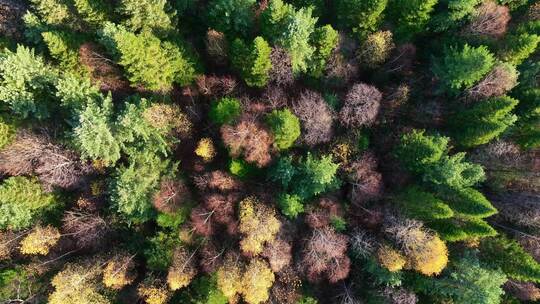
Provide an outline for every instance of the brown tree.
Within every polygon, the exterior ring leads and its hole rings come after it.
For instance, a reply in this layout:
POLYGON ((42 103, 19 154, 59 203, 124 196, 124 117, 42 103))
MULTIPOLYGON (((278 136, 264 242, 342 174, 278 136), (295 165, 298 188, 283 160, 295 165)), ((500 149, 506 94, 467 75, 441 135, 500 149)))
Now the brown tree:
POLYGON ((511 18, 508 6, 498 5, 495 1, 489 0, 483 2, 476 10, 476 11, 470 23, 463 29, 465 35, 494 38, 500 38, 506 33, 508 24, 511 18))
POLYGON ((269 303, 273 304, 292 303, 296 303, 301 297, 301 292, 302 282, 300 278, 297 274, 292 267, 286 267, 276 274, 276 280, 274 283, 270 292, 270 296, 269 303))
POLYGON ((416 304, 418 301, 418 297, 412 292, 400 287, 385 287, 381 292, 382 297, 385 299, 385 303, 392 304, 416 304))
POLYGON ((504 290, 521 301, 535 301, 540 300, 540 288, 536 287, 534 283, 528 282, 521 282, 513 280, 508 280, 503 286, 504 290))
POLYGON ((388 73, 395 73, 403 75, 410 75, 413 71, 414 65, 416 58, 416 48, 414 44, 410 43, 404 43, 406 44, 399 45, 393 52, 389 59, 384 66, 384 70, 388 73))
POLYGON ((213 171, 209 172, 194 177, 194 182, 196 187, 201 191, 217 190, 222 191, 226 191, 239 190, 243 188, 243 186, 241 182, 226 172, 218 170, 213 171))
POLYGON ((79 210, 74 210, 72 211, 66 211, 62 219, 62 229, 64 234, 70 236, 75 242, 77 248, 84 249, 96 249, 107 244, 105 240, 108 236, 110 229, 106 221, 101 217, 99 215, 86 212, 79 210))
POLYGON ((307 145, 312 146, 323 143, 329 142, 332 138, 334 134, 333 121, 333 112, 320 94, 313 91, 307 90, 302 93, 297 101, 293 105, 293 112, 300 119, 302 129, 301 136, 302 141, 307 145))
POLYGON ((28 9, 24 3, 20 1, 14 0, 0 0, 0 35, 6 37, 17 40, 22 38, 24 26, 22 25, 23 16, 28 9))
POLYGON ((340 111, 339 116, 340 122, 347 127, 352 127, 369 126, 373 124, 379 111, 382 95, 378 89, 373 86, 362 83, 356 84, 350 89, 345 97, 343 106, 340 111))
POLYGON ((53 187, 58 187, 70 190, 79 189, 88 184, 89 175, 93 173, 92 167, 88 163, 83 163, 77 155, 73 152, 65 149, 51 142, 51 139, 46 135, 39 135, 31 133, 28 131, 21 131, 13 142, 0 152, 0 172, 11 176, 36 174, 47 190, 51 191, 53 187))
POLYGON ((258 167, 263 167, 269 164, 271 159, 271 151, 273 140, 270 132, 265 129, 261 124, 250 118, 243 118, 236 126, 224 125, 221 128, 221 135, 224 143, 228 148, 231 156, 236 157, 243 155, 245 160, 248 162, 253 163, 258 167))
POLYGON ((333 219, 343 217, 343 211, 340 204, 334 200, 329 198, 320 198, 316 206, 312 208, 307 212, 305 220, 308 225, 309 226, 314 229, 322 228, 331 225, 333 219))
POLYGON ((291 263, 292 259, 292 246, 286 241, 279 238, 267 243, 261 255, 267 259, 273 272, 278 272, 291 263))
POLYGON ((206 241, 203 245, 199 251, 199 265, 202 271, 208 274, 215 272, 218 267, 222 266, 225 250, 225 248, 218 248, 216 244, 212 241, 206 241))
POLYGON ((471 88, 467 90, 467 97, 472 100, 479 100, 495 96, 499 96, 504 94, 513 88, 517 85, 518 75, 516 69, 511 64, 502 63, 495 66, 481 81, 471 88))
POLYGON ((161 183, 160 188, 153 196, 153 204, 155 208, 159 211, 167 213, 175 213, 180 207, 182 203, 185 203, 191 200, 191 194, 189 189, 183 181, 177 180, 164 179, 161 183))
POLYGON ((199 93, 204 96, 213 97, 218 98, 233 93, 237 87, 238 83, 234 77, 228 75, 222 76, 211 75, 207 76, 205 75, 201 75, 196 79, 196 83, 199 93))
POLYGON ((354 204, 360 205, 366 202, 378 199, 382 194, 383 186, 382 175, 377 170, 377 161, 374 155, 369 152, 365 152, 361 158, 351 163, 348 177, 351 184, 349 192, 349 199, 354 204))
POLYGON ((227 41, 224 34, 220 32, 211 29, 207 31, 205 43, 207 52, 212 61, 218 65, 224 65, 227 63, 228 45, 227 41))
POLYGON ((332 283, 334 283, 346 278, 348 276, 351 262, 346 254, 348 241, 348 237, 344 235, 337 233, 330 227, 313 230, 307 240, 303 249, 299 267, 310 282, 317 282, 326 279, 332 283))
POLYGON ((271 53, 270 58, 272 65, 269 76, 270 77, 269 82, 274 84, 278 86, 287 86, 291 85, 294 81, 294 76, 292 70, 292 66, 291 59, 286 50, 280 47, 273 47, 271 53))
POLYGON ((505 192, 490 197, 490 201, 494 204, 499 212, 498 216, 500 216, 506 220, 516 225, 534 229, 540 229, 540 208, 538 208, 538 203, 540 200, 540 194, 536 193, 518 192, 505 192))

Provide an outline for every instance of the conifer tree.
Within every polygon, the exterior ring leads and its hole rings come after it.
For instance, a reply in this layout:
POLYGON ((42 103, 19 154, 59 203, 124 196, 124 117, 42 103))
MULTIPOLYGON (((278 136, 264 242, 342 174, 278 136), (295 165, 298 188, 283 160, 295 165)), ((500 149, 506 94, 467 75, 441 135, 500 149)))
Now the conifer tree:
POLYGON ((270 58, 271 49, 268 43, 261 37, 256 37, 251 45, 246 45, 241 39, 236 39, 231 46, 231 50, 232 64, 235 69, 237 69, 244 80, 249 86, 258 87, 264 87, 269 79, 269 75, 272 65, 270 58))
POLYGON ((300 135, 300 123, 297 117, 293 114, 287 109, 282 110, 275 110, 270 113, 267 118, 267 123, 269 124, 273 134, 274 134, 274 143, 278 149, 283 150, 288 148, 293 145, 296 140, 300 135))
POLYGON ((348 29, 359 34, 363 37, 377 29, 382 20, 383 14, 389 0, 338 0, 333 2, 336 22, 339 25, 341 29, 348 29))

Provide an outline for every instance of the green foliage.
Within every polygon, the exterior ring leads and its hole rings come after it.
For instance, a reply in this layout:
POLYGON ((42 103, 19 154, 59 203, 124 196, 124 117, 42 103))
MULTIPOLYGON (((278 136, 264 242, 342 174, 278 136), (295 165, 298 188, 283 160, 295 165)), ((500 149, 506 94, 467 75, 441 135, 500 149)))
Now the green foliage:
POLYGON ((4 229, 19 230, 27 228, 31 226, 45 214, 45 212, 50 210, 57 205, 54 195, 49 193, 45 193, 37 179, 20 176, 7 178, 0 186, 0 229, 4 229))
POLYGON ((155 216, 155 211, 152 207, 151 200, 154 193, 158 188, 161 177, 168 172, 173 174, 174 170, 168 160, 163 160, 154 154, 146 152, 140 152, 130 157, 128 166, 120 166, 113 175, 113 178, 110 184, 111 201, 115 209, 126 218, 127 222, 140 223, 144 222, 155 216))
POLYGON ((272 64, 270 60, 271 46, 261 37, 256 37, 251 45, 246 45, 241 39, 236 39, 231 46, 232 65, 240 74, 244 80, 249 86, 258 87, 264 87, 268 81, 270 69, 272 68, 272 64))
POLYGON ((256 0, 213 0, 208 3, 207 23, 210 28, 224 33, 231 38, 240 36, 247 38, 253 29, 254 17, 256 0))
POLYGON ((60 63, 60 67, 64 69, 75 70, 79 67, 79 62, 78 49, 80 42, 74 35, 68 32, 60 31, 48 31, 41 34, 44 41, 48 48, 50 55, 60 63))
POLYGON ((296 74, 307 71, 308 67, 308 61, 313 55, 315 51, 314 47, 310 45, 310 37, 314 32, 317 18, 312 16, 312 8, 303 8, 296 10, 292 5, 285 3, 281 0, 270 0, 268 7, 261 15, 261 27, 264 37, 268 39, 271 43, 281 46, 289 52, 291 59, 293 72, 296 74))
POLYGON ((500 303, 500 299, 504 292, 501 286, 508 280, 504 274, 497 270, 492 270, 482 267, 477 258, 473 254, 468 254, 454 263, 451 268, 451 272, 440 278, 432 278, 426 277, 420 278, 416 286, 423 293, 439 297, 451 299, 453 304, 496 304, 500 303))
POLYGON ((41 119, 47 118, 49 115, 48 105, 51 101, 51 93, 57 80, 57 72, 47 65, 40 56, 36 56, 34 50, 23 46, 19 45, 15 53, 7 50, 0 54, 0 100, 8 104, 13 113, 24 118, 31 116, 41 119))
POLYGON ((415 186, 411 186, 396 197, 396 202, 401 210, 402 210, 410 217, 426 221, 437 219, 444 219, 453 217, 454 213, 450 207, 443 201, 438 198, 434 195, 415 186))
POLYGON ((430 22, 436 32, 442 32, 450 28, 459 26, 465 20, 476 12, 476 6, 482 2, 481 0, 447 0, 445 1, 441 1, 447 4, 447 8, 439 13, 433 16, 430 22))
POLYGON ((270 127, 274 136, 274 143, 279 150, 284 150, 292 146, 296 140, 300 135, 300 123, 298 118, 287 109, 281 110, 273 110, 267 117, 267 122, 270 127))
POLYGON ((115 127, 115 137, 120 144, 123 151, 130 155, 136 154, 140 151, 149 152, 153 154, 167 156, 170 149, 167 139, 161 130, 153 126, 144 118, 143 114, 150 104, 145 98, 133 97, 124 104, 124 108, 118 117, 115 127))
POLYGON ((449 138, 438 135, 425 135, 425 130, 414 130, 410 132, 402 135, 400 143, 395 152, 396 156, 405 167, 410 171, 418 173, 423 172, 428 165, 436 163, 446 152, 449 140, 449 138))
POLYGON ((365 263, 363 267, 365 271, 371 275, 371 277, 376 285, 387 286, 401 286, 403 279, 403 273, 399 271, 392 272, 387 269, 379 264, 376 259, 372 257, 364 261, 365 263))
POLYGON ((475 104, 467 110, 461 111, 450 120, 450 124, 453 130, 454 136, 458 144, 465 147, 472 147, 487 143, 501 134, 517 120, 516 116, 510 113, 518 104, 517 100, 507 96, 499 96, 475 104))
POLYGON ((529 89, 519 93, 520 101, 516 110, 519 115, 518 121, 512 131, 513 135, 517 139, 517 143, 526 149, 533 149, 540 146, 540 131, 538 127, 540 123, 540 88, 536 88, 532 89, 529 89))
POLYGON ((17 266, 13 268, 7 268, 0 270, 0 299, 30 299, 41 289, 45 288, 44 284, 37 279, 37 277, 22 267, 17 266))
POLYGON ((480 218, 466 217, 462 217, 458 216, 450 219, 435 220, 429 223, 429 226, 435 230, 440 235, 442 239, 448 242, 455 242, 467 240, 476 240, 480 238, 490 237, 497 235, 497 231, 493 228, 484 220, 480 218))
POLYGON ((195 61, 181 44, 177 42, 166 41, 162 41, 150 32, 144 31, 139 34, 135 34, 126 30, 124 27, 115 25, 108 22, 100 33, 101 41, 108 49, 112 53, 119 59, 118 63, 123 66, 131 83, 138 85, 142 85, 151 90, 169 90, 173 82, 183 85, 187 85, 194 79, 196 71, 196 66, 195 61))
POLYGON ((236 176, 240 178, 240 179, 244 179, 254 174, 256 169, 256 167, 251 164, 248 163, 242 159, 231 159, 230 163, 229 164, 229 171, 231 174, 236 176))
POLYGON ((158 34, 168 33, 166 32, 173 30, 176 24, 175 16, 176 14, 169 5, 166 0, 120 0, 120 13, 126 18, 123 22, 124 25, 133 32, 143 30, 151 30, 158 34))
POLYGON ((461 152, 450 156, 444 156, 440 158, 438 162, 432 164, 426 167, 426 172, 423 177, 424 181, 437 187, 444 186, 457 189, 474 186, 476 184, 485 180, 485 175, 482 166, 464 161, 465 153, 461 152))
POLYGON ((484 218, 496 214, 497 210, 493 206, 485 197, 482 193, 472 188, 462 188, 464 189, 452 190, 448 190, 440 193, 441 196, 454 211, 462 215, 466 215, 470 217, 484 218))
POLYGON ((209 116, 212 122, 220 125, 225 124, 230 124, 234 122, 240 115, 242 110, 240 101, 235 98, 225 97, 211 103, 211 107, 209 112, 209 116))
POLYGON ((524 250, 518 242, 507 238, 501 235, 495 238, 487 238, 482 240, 481 247, 481 259, 486 262, 487 265, 496 269, 500 269, 510 278, 520 281, 540 283, 540 264, 528 253, 524 250))
POLYGON ((44 22, 50 25, 60 25, 67 22, 72 18, 70 10, 66 1, 62 0, 30 0, 33 7, 37 12, 41 18, 44 22))
POLYGON ((335 9, 335 19, 340 28, 352 30, 354 32, 360 34, 361 37, 365 36, 370 33, 377 30, 382 20, 383 14, 389 0, 337 0, 333 2, 335 9))
POLYGON ((84 21, 95 28, 99 27, 105 22, 109 21, 112 9, 108 1, 104 0, 73 0, 73 4, 78 13, 84 21))
POLYGON ((92 84, 89 78, 73 74, 65 74, 57 80, 56 89, 56 97, 60 102, 61 107, 69 117, 68 120, 71 125, 76 125, 78 121, 79 116, 90 102, 98 103, 103 103, 106 98, 101 94, 99 88, 92 84))
POLYGON ((388 9, 390 20, 392 20, 396 27, 395 32, 396 36, 406 40, 411 38, 416 34, 424 30, 430 18, 430 16, 438 0, 389 0, 388 5, 388 9))
POLYGON ((516 65, 520 64, 531 55, 535 51, 537 47, 540 42, 540 36, 535 34, 523 33, 519 33, 517 34, 509 35, 506 40, 505 46, 501 52, 501 56, 503 60, 516 65))
POLYGON ((435 61, 432 70, 439 80, 443 88, 451 92, 470 87, 473 85, 489 72, 495 63, 495 59, 493 55, 485 46, 471 47, 466 43, 462 49, 452 47, 446 50, 443 58, 435 61))
POLYGON ((75 146, 79 149, 83 158, 102 161, 106 166, 113 165, 120 157, 120 144, 115 137, 112 122, 112 98, 109 96, 100 103, 93 101, 89 102, 79 116, 78 121, 73 133, 75 146))
POLYGON ((296 196, 302 200, 307 200, 326 191, 336 188, 339 184, 336 174, 339 165, 333 162, 331 155, 326 155, 319 157, 314 157, 309 152, 306 157, 298 160, 294 164, 292 158, 288 157, 280 158, 270 171, 270 179, 281 184, 286 192, 296 196))
POLYGON ((282 213, 286 216, 291 219, 296 218, 299 214, 304 212, 304 206, 302 200, 298 195, 282 193, 278 198, 278 205, 282 213))
POLYGON ((321 77, 326 67, 327 60, 331 55, 334 50, 337 46, 339 41, 339 35, 337 31, 333 29, 331 25, 326 25, 321 27, 316 28, 314 32, 311 37, 311 44, 315 49, 314 53, 309 63, 308 70, 309 74, 314 77, 317 78, 321 77))
POLYGON ((154 236, 148 239, 147 243, 143 251, 149 269, 154 270, 161 271, 165 271, 171 265, 172 261, 174 248, 180 244, 180 241, 178 237, 177 233, 166 233, 160 231, 154 236))
POLYGON ((15 139, 16 131, 16 127, 11 123, 7 120, 1 117, 0 118, 0 150, 1 150, 15 139))
POLYGON ((295 304, 316 304, 320 303, 314 298, 309 296, 305 296, 305 295, 301 297, 295 304))
POLYGON ((347 223, 345 219, 341 217, 337 216, 333 216, 335 217, 331 217, 331 224, 334 229, 339 232, 345 232, 347 229, 347 223))
POLYGON ((215 275, 209 276, 201 276, 194 280, 188 287, 188 288, 181 293, 178 298, 178 302, 174 297, 171 301, 173 303, 196 304, 227 304, 228 300, 219 289, 217 285, 217 279, 215 275))

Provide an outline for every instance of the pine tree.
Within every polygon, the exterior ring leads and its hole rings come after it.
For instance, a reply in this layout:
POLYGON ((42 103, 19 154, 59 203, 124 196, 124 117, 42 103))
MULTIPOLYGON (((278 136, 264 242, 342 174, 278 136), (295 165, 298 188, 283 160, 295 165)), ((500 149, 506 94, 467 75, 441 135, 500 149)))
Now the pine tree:
POLYGON ((210 28, 226 34, 230 38, 241 36, 239 37, 247 38, 252 31, 255 17, 254 13, 256 1, 254 0, 213 0, 208 3, 207 21, 210 28))
POLYGON ((505 47, 501 50, 501 56, 503 60, 516 65, 520 64, 535 52, 540 42, 540 36, 536 34, 522 33, 516 33, 514 34, 508 35, 507 40, 505 43, 505 47))
POLYGON ((194 59, 180 43, 168 41, 162 41, 150 32, 146 31, 136 34, 130 32, 121 26, 117 26, 108 22, 100 33, 100 37, 102 42, 114 56, 118 58, 118 63, 123 66, 126 71, 129 80, 136 85, 142 85, 151 90, 159 90, 166 91, 170 89, 173 82, 183 85, 187 85, 194 79, 196 71, 196 64, 194 59))
POLYGON ((231 46, 232 66, 237 69, 244 80, 249 86, 258 87, 264 87, 269 79, 269 74, 272 67, 272 64, 270 60, 270 55, 271 49, 268 43, 261 37, 256 37, 251 45, 246 45, 241 39, 236 39, 231 46))
POLYGON ((210 119, 215 123, 220 125, 223 124, 232 124, 240 115, 242 111, 240 101, 235 98, 225 97, 213 102, 212 102, 209 114, 210 119))
POLYGON ((112 9, 107 1, 103 0, 73 0, 73 4, 78 13, 84 21, 91 25, 92 27, 97 28, 110 19, 112 13, 112 9))
POLYGON ((487 238, 482 240, 481 245, 481 259, 486 262, 488 266, 496 269, 500 269, 510 278, 520 281, 540 283, 540 264, 528 253, 524 250, 518 242, 501 235, 495 238, 487 238))
POLYGON ((69 32, 61 31, 49 31, 41 33, 43 40, 47 46, 49 50, 49 54, 60 63, 60 67, 74 71, 76 71, 80 67, 79 64, 78 47, 79 49, 80 40, 73 34, 69 32))
POLYGON ((445 154, 448 146, 449 138, 438 135, 425 135, 425 130, 413 130, 410 132, 402 135, 400 143, 395 152, 396 156, 407 169, 413 172, 420 173, 426 170, 426 167, 439 161, 441 157, 445 154))
POLYGON ((58 79, 57 72, 47 65, 41 57, 35 54, 34 50, 23 46, 19 45, 15 53, 7 50, 0 54, 0 100, 8 104, 13 113, 23 118, 33 116, 39 119, 43 119, 48 117, 50 112, 49 108, 54 90, 54 86, 58 79))
POLYGON ((485 46, 472 47, 465 43, 462 49, 452 47, 446 50, 443 58, 435 61, 432 70, 441 82, 442 87, 450 92, 455 92, 461 89, 469 88, 473 85, 490 71, 495 63, 495 59, 493 55, 485 46))
POLYGON ((42 217, 46 211, 50 211, 57 206, 55 196, 49 193, 45 193, 42 187, 35 178, 29 178, 20 176, 11 177, 3 181, 0 185, 0 228, 4 229, 19 230, 30 227, 36 221, 42 217))
POLYGON ((412 38, 416 34, 422 32, 425 28, 430 18, 435 5, 437 4, 438 0, 430 0, 426 1, 418 0, 389 0, 388 5, 388 10, 389 16, 396 26, 395 32, 398 37, 405 40, 412 38))
POLYGON ((120 0, 120 13, 126 17, 125 21, 123 23, 127 28, 134 32, 145 30, 151 30, 158 34, 164 34, 174 29, 176 25, 176 13, 166 0, 120 0))
POLYGON ((315 48, 313 56, 309 62, 308 70, 308 74, 313 77, 318 78, 322 76, 324 71, 326 67, 327 62, 332 53, 337 46, 339 41, 339 35, 337 31, 333 29, 331 25, 326 25, 321 27, 317 27, 313 33, 310 38, 311 40, 310 44, 315 48))
POLYGON ((338 0, 333 2, 335 15, 336 20, 341 29, 349 29, 358 34, 362 37, 376 30, 382 21, 383 13, 389 0, 338 0))
POLYGON ((515 115, 510 113, 518 104, 517 100, 507 96, 502 96, 498 97, 494 97, 476 104, 464 111, 460 111, 460 113, 451 119, 451 125, 455 139, 462 146, 467 147, 471 147, 487 143, 501 134, 509 127, 513 125, 517 118, 515 115))
POLYGON ((41 18, 45 23, 51 25, 56 26, 61 25, 66 23, 74 17, 71 14, 70 9, 67 2, 63 0, 31 0, 30 2, 41 18))
POLYGON ((442 219, 451 218, 454 214, 451 208, 443 201, 431 193, 427 192, 416 186, 412 186, 408 188, 395 198, 397 204, 409 217, 416 218, 420 220, 429 221, 435 219, 442 219))

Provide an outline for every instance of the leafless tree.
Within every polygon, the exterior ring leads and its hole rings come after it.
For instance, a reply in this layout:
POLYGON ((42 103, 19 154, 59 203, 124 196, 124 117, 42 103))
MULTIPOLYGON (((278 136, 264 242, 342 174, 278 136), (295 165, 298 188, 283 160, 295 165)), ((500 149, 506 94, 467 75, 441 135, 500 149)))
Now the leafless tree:
POLYGON ((319 93, 309 90, 305 90, 301 95, 297 101, 293 105, 294 114, 298 117, 301 122, 302 129, 301 138, 304 143, 310 146, 329 142, 332 138, 334 133, 333 122, 334 117, 333 113, 324 99, 319 93))
POLYGON ((23 30, 24 27, 22 23, 23 16, 28 9, 24 2, 15 0, 0 0, 0 35, 14 39, 18 40, 18 39, 22 38, 23 30))
POLYGON ((231 76, 227 75, 223 76, 209 75, 211 76, 202 75, 196 79, 196 84, 201 95, 216 98, 225 96, 230 94, 234 92, 237 88, 238 84, 235 78, 231 76))
POLYGON ((210 57, 216 64, 221 65, 225 65, 227 62, 228 45, 224 34, 220 32, 211 29, 207 31, 205 43, 207 52, 210 57))
POLYGON ((508 24, 511 18, 509 9, 507 6, 499 5, 494 1, 484 1, 477 9, 476 12, 471 21, 464 29, 464 34, 472 36, 483 36, 493 38, 498 38, 502 36, 506 33, 508 24))
POLYGON ((506 192, 495 195, 490 198, 499 211, 499 216, 512 223, 519 226, 530 228, 537 230, 540 229, 540 194, 536 193, 518 192, 506 192))
POLYGON ((536 301, 540 299, 540 288, 536 287, 534 283, 528 282, 521 282, 510 279, 503 286, 504 290, 518 299, 522 301, 536 301))
POLYGON ((418 301, 418 297, 412 292, 405 289, 401 287, 386 287, 382 290, 381 294, 386 301, 385 303, 392 304, 416 304, 418 301))
POLYGON ((357 256, 362 258, 366 258, 372 255, 378 247, 378 243, 375 237, 370 234, 365 230, 359 229, 355 229, 350 236, 350 246, 353 253, 357 256))
POLYGON ((58 187, 70 190, 81 188, 87 184, 89 177, 93 172, 93 168, 89 164, 82 162, 78 156, 73 152, 65 149, 53 143, 47 135, 37 135, 25 130, 18 133, 17 137, 11 144, 0 151, 0 172, 6 174, 14 176, 21 175, 36 174, 49 192, 54 187, 58 187))
POLYGON ((467 90, 467 97, 472 100, 478 100, 488 98, 490 97, 503 95, 517 85, 518 74, 514 67, 508 64, 501 63, 495 66, 478 84, 467 90))
POLYGON ((221 129, 222 140, 229 149, 230 154, 234 157, 244 156, 245 160, 254 164, 259 167, 263 167, 269 164, 271 159, 271 153, 273 139, 269 131, 266 130, 263 126, 252 119, 243 118, 236 126, 224 125, 221 129))
POLYGON ((160 189, 154 194, 153 199, 153 204, 156 209, 162 212, 169 213, 173 213, 177 211, 180 207, 182 203, 185 203, 191 200, 191 194, 189 189, 184 182, 179 180, 175 181, 166 179, 161 182, 160 189))
POLYGON ((340 204, 334 200, 329 198, 324 197, 319 199, 317 205, 309 210, 307 212, 305 221, 311 228, 316 229, 325 227, 331 225, 333 219, 340 217, 343 217, 343 211, 340 204))
POLYGON ((199 257, 200 255, 199 264, 203 272, 208 273, 213 273, 216 269, 222 265, 225 251, 225 248, 218 248, 216 244, 212 241, 206 241, 203 245, 199 251, 199 257))
POLYGON ((382 175, 377 170, 377 161, 375 157, 372 153, 367 152, 363 154, 361 158, 353 162, 350 166, 349 178, 351 185, 349 193, 350 201, 354 204, 360 205, 366 202, 378 199, 382 194, 383 186, 382 175))
POLYGON ((346 278, 348 276, 350 268, 350 260, 346 254, 348 241, 347 236, 337 233, 331 227, 326 227, 321 229, 316 229, 312 231, 303 249, 299 267, 310 282, 317 282, 326 279, 332 283, 334 283, 346 278))
POLYGON ((197 188, 201 191, 215 190, 224 191, 240 190, 243 186, 241 182, 226 172, 218 170, 213 171, 209 172, 194 177, 194 182, 197 188))
POLYGON ((105 239, 107 238, 110 229, 106 221, 98 215, 78 210, 71 211, 66 211, 62 219, 62 225, 63 233, 74 240, 78 249, 96 249, 102 246, 106 245, 105 239))
POLYGON ((416 48, 414 44, 410 43, 406 43, 398 46, 393 52, 389 59, 384 66, 384 70, 388 73, 398 73, 403 75, 407 75, 411 74, 413 70, 416 57, 416 48))
POLYGON ((369 126, 373 124, 379 111, 382 95, 380 91, 373 86, 362 83, 356 84, 350 89, 345 97, 343 106, 339 114, 340 123, 347 127, 352 127, 369 126))
POLYGON ((278 272, 291 263, 292 259, 292 247, 289 243, 284 240, 280 239, 276 239, 271 242, 266 243, 264 251, 262 252, 262 256, 268 259, 268 261, 273 272, 278 272))
POLYGON ((270 82, 278 86, 287 86, 291 85, 294 81, 294 76, 292 70, 292 66, 291 59, 286 50, 280 47, 274 47, 271 52, 270 57, 272 64, 272 68, 269 75, 270 77, 270 82))

